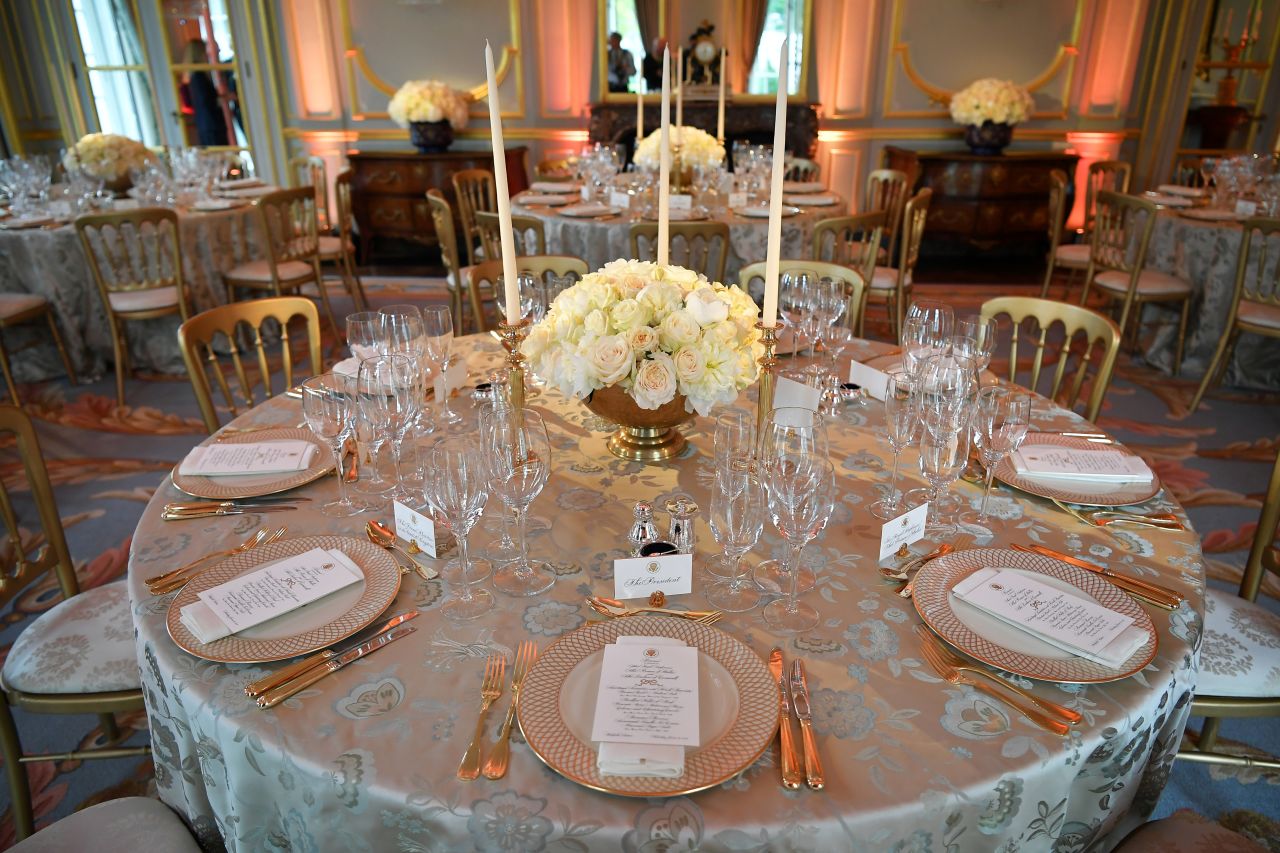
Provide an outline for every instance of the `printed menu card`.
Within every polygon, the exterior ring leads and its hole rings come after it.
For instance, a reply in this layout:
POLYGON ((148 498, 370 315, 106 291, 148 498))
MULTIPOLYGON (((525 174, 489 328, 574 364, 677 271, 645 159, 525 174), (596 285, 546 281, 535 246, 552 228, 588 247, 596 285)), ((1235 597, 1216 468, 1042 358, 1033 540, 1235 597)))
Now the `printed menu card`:
POLYGON ((683 775, 684 747, 700 745, 698 650, 676 639, 664 637, 624 636, 604 648, 591 740, 600 742, 598 766, 603 774, 674 777, 683 775))
POLYGON ((253 443, 217 443, 193 448, 179 467, 179 474, 186 476, 204 476, 208 477, 302 472, 310 467, 312 458, 319 448, 307 440, 284 440, 253 443))
POLYGON ((182 608, 179 619, 201 643, 209 643, 297 609, 338 590, 363 580, 364 572, 346 555, 339 550, 315 548, 301 554, 277 561, 199 593, 198 600, 182 608))
POLYGON ((1150 482, 1153 473, 1140 457, 1114 449, 1082 450, 1052 445, 1024 446, 1011 455, 1012 465, 1018 473, 1037 477, 1107 482, 1111 483, 1134 482, 1150 482))

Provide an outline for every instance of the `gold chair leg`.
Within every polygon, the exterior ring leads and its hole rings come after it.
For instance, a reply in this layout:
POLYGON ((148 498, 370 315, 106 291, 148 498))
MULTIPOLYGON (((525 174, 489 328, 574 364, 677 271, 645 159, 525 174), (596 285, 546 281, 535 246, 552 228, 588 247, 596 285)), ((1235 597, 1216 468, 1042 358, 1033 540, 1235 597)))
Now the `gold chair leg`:
POLYGON ((113 342, 113 349, 115 361, 115 370, 117 397, 118 406, 122 408, 125 404, 125 374, 128 369, 127 356, 127 342, 117 319, 113 315, 109 319, 113 342))
POLYGON ((315 280, 322 304, 326 315, 330 322, 335 334, 341 337, 342 333, 338 326, 329 301, 323 279, 322 273, 318 261, 313 261, 312 265, 314 270, 315 280))
POLYGON ((99 726, 107 743, 114 743, 119 740, 121 733, 114 714, 110 713, 101 713, 97 715, 99 720, 99 726))
POLYGON ((1050 286, 1056 267, 1054 260, 1051 256, 1048 260, 1048 265, 1042 287, 1040 298, 1044 299, 1048 298, 1048 294, 1050 286))
POLYGON ((354 286, 353 297, 360 311, 369 311, 369 303, 360 277, 352 253, 344 252, 343 257, 344 264, 350 276, 354 286))
POLYGON ((1186 414, 1189 416, 1197 411, 1208 388, 1220 380, 1219 373, 1225 371, 1225 367, 1229 362, 1229 354, 1237 334, 1234 330, 1222 336, 1197 390, 1188 407, 1186 414))
POLYGON ((74 387, 78 382, 74 367, 59 331, 54 317, 52 311, 48 311, 46 315, 52 336, 67 373, 68 378, 74 387))
POLYGON ((1197 748, 1200 752, 1207 752, 1212 750, 1216 744, 1221 720, 1215 717, 1206 717, 1198 739, 1197 748))
POLYGON ((1175 354, 1175 360, 1173 366, 1173 374, 1175 377, 1179 375, 1184 351, 1186 331, 1189 317, 1189 310, 1191 301, 1189 297, 1183 300, 1175 354))
POLYGON ((18 733, 13 720, 6 694, 0 689, 0 750, 3 754, 6 774, 11 796, 11 812, 17 840, 21 840, 31 835, 34 831, 34 820, 29 782, 25 765, 19 761, 22 751, 18 733))
POLYGON ((0 335, 0 372, 2 372, 8 389, 11 400, 14 405, 20 407, 23 405, 18 393, 16 383, 12 374, 10 364, 6 347, 4 346, 3 337, 0 335))

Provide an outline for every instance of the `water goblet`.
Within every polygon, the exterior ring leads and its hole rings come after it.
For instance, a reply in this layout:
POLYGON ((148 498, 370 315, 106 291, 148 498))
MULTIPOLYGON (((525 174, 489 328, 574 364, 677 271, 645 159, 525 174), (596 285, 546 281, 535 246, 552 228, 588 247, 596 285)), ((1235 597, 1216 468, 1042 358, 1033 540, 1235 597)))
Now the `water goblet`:
POLYGON ((919 426, 919 418, 916 406, 918 401, 913 382, 904 372, 890 372, 886 380, 884 404, 887 439, 893 452, 893 462, 888 494, 869 506, 873 515, 883 520, 888 520, 897 516, 902 503, 902 494, 897 488, 900 454, 913 440, 919 426))
POLYGON ((765 621, 775 632, 798 633, 812 628, 819 622, 819 615, 812 605, 798 601, 801 560, 804 549, 825 527, 834 509, 835 496, 834 469, 825 456, 798 454, 776 458, 762 467, 767 490, 769 513, 775 527, 790 547, 788 559, 790 581, 786 596, 769 603, 763 611, 765 621))
POLYGON ((703 595, 711 606, 726 612, 740 612, 752 609, 761 601, 762 593, 742 574, 742 559, 756 544, 762 531, 767 503, 767 493, 757 479, 747 473, 741 485, 720 481, 714 491, 710 513, 710 526, 715 539, 723 549, 721 561, 729 567, 727 578, 709 585, 703 595))
POLYGON ((423 309, 422 316, 425 329, 425 350, 427 358, 438 366, 441 381, 437 382, 437 393, 442 399, 438 420, 449 426, 460 424, 463 420, 462 416, 452 410, 450 406, 449 380, 447 375, 454 333, 451 313, 448 306, 430 306, 423 309))
POLYGON ((391 445, 395 478, 388 496, 394 499, 408 498, 401 475, 401 451, 406 433, 415 421, 422 397, 421 374, 410 357, 398 353, 366 359, 360 363, 357 384, 360 418, 367 424, 372 435, 384 437, 391 445))
POLYGON ((544 487, 549 477, 551 462, 550 444, 542 417, 533 409, 523 409, 502 417, 494 418, 482 435, 490 476, 491 489, 514 514, 516 521, 516 542, 519 554, 516 560, 496 569, 492 584, 500 591, 512 596, 525 597, 537 595, 551 588, 556 576, 545 563, 532 564, 528 559, 527 524, 528 508, 544 487))
POLYGON ((988 512, 988 504, 993 482, 995 468, 1000 461, 1020 447, 1029 429, 1031 406, 1031 395, 1009 388, 994 386, 982 389, 978 396, 973 428, 973 441, 977 446, 985 472, 984 493, 978 513, 968 512, 962 515, 962 520, 985 524, 988 512))
MULTIPOLYGON (((766 470, 766 466, 781 460, 815 457, 826 458, 829 452, 825 423, 820 414, 804 408, 785 407, 775 409, 767 416, 757 439, 756 467, 758 472, 766 470)), ((799 590, 803 592, 815 586, 816 578, 812 571, 797 564, 791 567, 778 560, 769 559, 758 564, 752 575, 757 585, 767 592, 782 595, 792 581, 791 569, 795 570, 799 590)))
POLYGON ((315 435, 329 445, 334 455, 339 485, 339 498, 322 506, 321 513, 333 517, 349 517, 362 511, 361 507, 352 502, 348 494, 344 466, 345 444, 353 429, 354 405, 352 383, 349 378, 336 374, 324 374, 307 380, 301 387, 304 420, 315 435))
POLYGON ((936 432, 925 428, 920 435, 920 471, 930 485, 931 490, 926 528, 927 534, 939 540, 954 536, 958 528, 943 512, 942 501, 951 484, 957 479, 968 458, 969 442, 969 430, 963 429, 953 432, 936 432))
POLYGON ((440 607, 446 618, 461 621, 477 618, 493 608, 494 597, 488 590, 471 588, 487 567, 486 561, 471 558, 468 541, 470 531, 482 514, 488 498, 489 477, 487 464, 479 447, 470 437, 451 436, 443 439, 432 449, 425 473, 424 484, 429 504, 442 520, 442 524, 455 535, 458 545, 458 556, 445 565, 446 571, 453 569, 459 579, 455 591, 440 607))

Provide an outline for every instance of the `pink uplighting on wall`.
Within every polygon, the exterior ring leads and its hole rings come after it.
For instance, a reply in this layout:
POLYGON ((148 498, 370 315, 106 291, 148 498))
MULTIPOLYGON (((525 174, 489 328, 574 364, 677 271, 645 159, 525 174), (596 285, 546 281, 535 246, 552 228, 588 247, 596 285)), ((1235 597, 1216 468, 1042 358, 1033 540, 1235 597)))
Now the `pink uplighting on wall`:
POLYGON ((1076 191, 1074 205, 1067 221, 1068 227, 1079 228, 1083 226, 1088 167, 1093 163, 1102 160, 1117 159, 1124 136, 1122 132, 1067 132, 1068 152, 1079 154, 1080 158, 1076 169, 1075 180, 1076 191))

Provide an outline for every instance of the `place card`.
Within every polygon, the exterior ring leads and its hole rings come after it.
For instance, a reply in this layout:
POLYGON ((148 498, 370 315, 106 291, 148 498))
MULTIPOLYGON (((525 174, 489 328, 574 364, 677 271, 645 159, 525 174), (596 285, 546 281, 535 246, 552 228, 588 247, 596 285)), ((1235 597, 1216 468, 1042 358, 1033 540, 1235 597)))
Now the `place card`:
POLYGON ((802 383, 780 376, 777 380, 774 391, 773 408, 802 408, 817 412, 821 401, 821 391, 802 383))
POLYGON ((1113 449, 1081 450, 1052 445, 1032 445, 1023 447, 1011 454, 1011 461, 1017 473, 1038 477, 1070 480, 1103 481, 1110 483, 1149 482, 1153 474, 1141 457, 1113 449))
POLYGON ((435 524, 431 518, 418 512, 398 501, 393 501, 393 509, 396 536, 407 543, 412 542, 432 559, 438 558, 435 524))
POLYGON ((180 619, 200 642, 207 643, 252 627, 313 602, 331 593, 364 579, 363 571, 341 551, 315 548, 298 555, 270 563, 256 570, 199 593, 197 601, 182 608, 180 619))
POLYGON ((658 642, 632 642, 605 645, 603 655, 591 739, 596 742, 669 746, 698 746, 700 742, 698 651, 695 647, 658 642))
POLYGON ((927 502, 885 523, 882 527, 879 556, 881 562, 904 547, 924 538, 929 504, 927 502))
POLYGON ((1090 598, 1051 586, 1021 571, 1004 568, 983 568, 958 583, 951 590, 956 598, 985 612, 1050 644, 1107 666, 1118 667, 1147 640, 1146 633, 1134 627, 1132 618, 1105 608, 1090 598))
POLYGON ((749 200, 749 194, 745 192, 731 192, 728 196, 728 207, 735 210, 747 207, 749 200))
POLYGON ((580 196, 583 201, 591 201, 591 188, 584 184, 581 188, 579 192, 580 196))
POLYGON ((306 470, 318 448, 310 442, 303 440, 285 440, 253 443, 217 443, 193 448, 179 466, 179 474, 186 476, 203 476, 208 477, 287 473, 306 470))
POLYGON ((849 381, 862 387, 868 395, 877 400, 885 400, 888 378, 888 373, 860 363, 853 360, 850 365, 849 381))
POLYGON ((465 385, 468 377, 466 363, 460 360, 449 365, 445 371, 436 371, 433 383, 433 390, 436 400, 443 400, 446 394, 450 394, 465 385))
POLYGON ((688 194, 673 194, 668 197, 669 205, 669 210, 692 211, 692 195, 688 194))
POLYGON ((1235 204, 1235 212, 1237 216, 1250 217, 1257 215, 1258 204, 1254 201, 1245 199, 1238 199, 1235 204))
POLYGON ((668 555, 620 559, 614 561, 614 597, 619 599, 648 598, 654 591, 662 591, 666 596, 688 594, 692 589, 692 554, 672 554, 668 555))
POLYGON ((609 198, 609 202, 610 206, 618 208, 624 212, 630 210, 632 196, 627 191, 610 191, 609 198))

